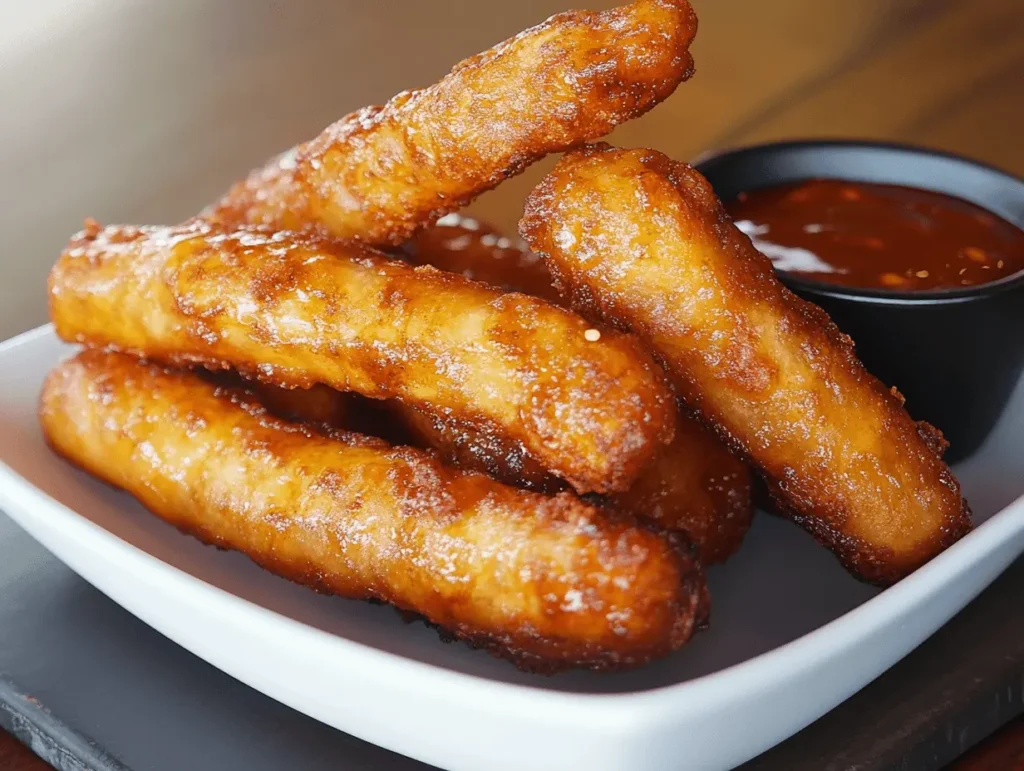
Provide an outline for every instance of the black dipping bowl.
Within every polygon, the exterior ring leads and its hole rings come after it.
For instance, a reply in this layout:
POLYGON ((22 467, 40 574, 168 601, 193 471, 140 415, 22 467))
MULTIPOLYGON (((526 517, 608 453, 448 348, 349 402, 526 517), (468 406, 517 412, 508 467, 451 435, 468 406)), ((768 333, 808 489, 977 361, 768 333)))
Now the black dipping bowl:
MULTIPOLYGON (((798 274, 779 272, 780 279, 798 295, 821 306, 855 342, 859 357, 868 369, 888 385, 894 385, 905 395, 907 409, 914 418, 928 421, 941 429, 951 444, 946 457, 953 462, 974 452, 987 437, 1003 410, 1024 367, 1024 272, 987 284, 955 289, 911 292, 845 287, 800 278, 798 274)), ((1024 182, 992 167, 941 152, 907 146, 849 141, 797 141, 756 146, 704 156, 693 165, 709 179, 720 198, 727 203, 743 191, 813 178, 825 178, 901 185, 939 192, 973 202, 1024 230, 1024 182)))

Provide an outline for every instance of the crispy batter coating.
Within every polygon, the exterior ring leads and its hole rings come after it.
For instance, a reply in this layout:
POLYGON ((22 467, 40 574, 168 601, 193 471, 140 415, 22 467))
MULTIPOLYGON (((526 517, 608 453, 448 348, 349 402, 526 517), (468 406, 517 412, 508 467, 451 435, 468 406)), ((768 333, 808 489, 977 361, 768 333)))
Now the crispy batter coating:
MULTIPOLYGON (((421 231, 400 247, 398 255, 415 265, 432 267, 506 290, 520 292, 544 299, 557 305, 559 301, 551 276, 541 258, 529 251, 524 242, 507 238, 492 226, 465 215, 454 213, 445 216, 432 226, 421 231)), ((460 468, 486 473, 502 482, 532 490, 554 492, 564 488, 564 483, 533 458, 522 445, 495 434, 482 432, 450 415, 426 413, 393 401, 389 406, 392 414, 407 434, 407 438, 414 446, 435 449, 445 461, 460 468)))
POLYGON ((525 243, 518 239, 509 239, 491 226, 476 219, 456 213, 447 215, 434 225, 419 232, 401 247, 402 256, 416 265, 428 265, 494 286, 539 297, 555 304, 560 303, 551 275, 541 258, 529 250, 525 243))
MULTIPOLYGON (((749 468, 696 420, 680 412, 675 437, 640 474, 628 491, 612 496, 604 502, 616 510, 668 530, 683 533, 696 547, 702 565, 722 563, 738 549, 751 523, 754 508, 749 468)), ((273 414, 317 426, 326 426, 378 436, 392 443, 432 450, 445 462, 460 469, 484 473, 505 484, 550 494, 566 489, 566 484, 530 457, 522 447, 492 434, 481 433, 448 416, 427 414, 394 400, 371 403, 363 397, 318 385, 311 389, 291 389, 249 382, 260 402, 273 414)))
POLYGON ((607 669, 635 666, 678 649, 704 620, 708 608, 700 566, 672 538, 598 511, 567 492, 553 498, 504 486, 484 476, 452 470, 423 452, 348 433, 323 434, 276 419, 244 401, 240 392, 219 388, 190 373, 169 372, 122 354, 89 350, 55 368, 44 386, 39 414, 47 440, 58 453, 96 476, 131 493, 155 514, 207 543, 240 551, 268 570, 318 590, 353 598, 381 600, 420 615, 457 637, 531 670, 550 671, 574 666, 607 669))
POLYGON ((611 496, 610 502, 619 510, 654 523, 667 530, 684 532, 697 547, 700 560, 704 566, 724 562, 737 551, 749 529, 754 511, 750 468, 740 458, 733 454, 697 420, 681 412, 678 418, 675 438, 644 471, 628 491, 611 496))
MULTIPOLYGON (((680 412, 674 440, 662 449, 656 461, 647 465, 628 491, 613 496, 611 503, 620 510, 670 530, 684 531, 698 548, 703 565, 726 561, 738 548, 749 527, 754 513, 750 469, 694 418, 680 412)), ((543 297, 556 304, 562 304, 546 264, 521 241, 513 242, 488 225, 455 213, 420 233, 402 247, 414 264, 429 265, 511 290, 543 297)), ((445 460, 459 467, 488 473, 502 482, 553 493, 561 483, 523 453, 522 449, 480 434, 450 418, 426 415, 397 404, 399 421, 409 428, 414 445, 437 449, 445 460)))
POLYGON ((445 462, 462 469, 487 474, 500 482, 530 490, 551 493, 564 489, 567 485, 531 456, 522 445, 492 432, 482 432, 452 416, 421 411, 392 400, 388 405, 389 411, 408 443, 416 447, 435 450, 445 462))
MULTIPOLYGON (((448 415, 427 413, 394 399, 371 401, 357 394, 340 392, 325 386, 315 386, 311 389, 289 388, 240 379, 238 384, 246 386, 268 411, 287 420, 303 422, 315 427, 325 427, 357 432, 384 439, 390 443, 434 451, 446 463, 460 469, 486 474, 503 483, 538 492, 553 493, 567 489, 567 483, 552 474, 526 452, 522 445, 491 432, 483 432, 448 415)), ((648 463, 638 482, 647 475, 648 463)))
MULTIPOLYGON (((268 411, 287 420, 303 422, 315 427, 325 427, 357 432, 384 439, 390 443, 432 450, 445 462, 458 468, 487 474, 500 482, 535 491, 553 493, 566 489, 567 485, 532 458, 521 445, 492 432, 481 432, 451 416, 423 412, 394 399, 372 401, 353 393, 345 393, 320 384, 309 388, 290 388, 239 379, 237 385, 248 388, 268 411)), ((647 477, 648 464, 637 483, 647 477)))
POLYGON ((399 244, 415 230, 450 212, 546 155, 605 135, 617 125, 642 114, 663 100, 694 71, 688 48, 696 32, 696 17, 686 0, 637 0, 629 5, 601 12, 575 11, 561 14, 455 66, 449 75, 431 87, 399 94, 383 107, 368 107, 343 118, 314 139, 281 156, 234 187, 219 204, 203 215, 226 224, 259 224, 281 229, 301 229, 315 222, 337 238, 364 240, 376 244, 399 244))
MULTIPOLYGON (((655 460, 644 468, 628 491, 610 496, 603 504, 643 521, 651 522, 666 530, 683 533, 695 545, 701 564, 708 565, 724 562, 739 548, 750 526, 754 511, 751 474, 747 465, 701 424, 684 413, 679 414, 674 440, 663 448, 655 460)), ((493 436, 479 433, 455 420, 423 413, 393 401, 389 406, 395 419, 398 441, 422 448, 435 450, 444 461, 458 468, 487 474, 499 481, 525 489, 550 493, 565 489, 565 483, 550 474, 518 447, 493 436)))
POLYGON ((546 468, 583 492, 624 491, 674 432, 674 401, 662 371, 634 337, 610 331, 591 341, 592 326, 575 314, 523 294, 507 294, 452 274, 391 261, 364 247, 332 241, 310 233, 214 232, 195 224, 172 228, 90 228, 74 237, 50 274, 50 309, 57 333, 66 340, 130 352, 165 363, 200 364, 212 369, 230 368, 272 384, 303 388, 318 383, 380 399, 393 398, 519 443, 546 468))
POLYGON ((867 373, 855 356, 852 345, 821 309, 796 297, 777 281, 770 263, 731 222, 706 180, 690 167, 650 150, 621 151, 600 144, 566 155, 529 198, 520 231, 534 250, 546 256, 559 288, 584 315, 611 321, 640 333, 669 369, 679 393, 729 444, 759 466, 773 492, 795 520, 833 550, 848 569, 862 579, 886 585, 908 574, 970 530, 970 517, 957 482, 941 458, 934 429, 914 423, 903 408, 901 398, 867 373))

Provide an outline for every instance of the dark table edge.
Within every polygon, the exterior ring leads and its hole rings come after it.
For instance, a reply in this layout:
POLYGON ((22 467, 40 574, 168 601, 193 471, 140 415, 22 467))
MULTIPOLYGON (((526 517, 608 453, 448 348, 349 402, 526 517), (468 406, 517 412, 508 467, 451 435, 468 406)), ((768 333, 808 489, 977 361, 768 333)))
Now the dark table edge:
POLYGON ((0 726, 24 744, 43 760, 61 771, 131 771, 126 765, 105 751, 89 737, 76 731, 63 723, 44 706, 7 677, 0 675, 0 726))
MULTIPOLYGON (((21 689, 7 677, 0 676, 0 728, 11 734, 44 761, 60 771, 132 771, 129 767, 105 751, 92 739, 64 724, 40 703, 21 689)), ((999 711, 989 720, 973 721, 970 741, 952 753, 952 741, 937 754, 941 768, 963 757, 1015 720, 1024 717, 1023 711, 999 711)), ((907 758, 892 769, 906 769, 907 758)), ((969 714, 972 710, 961 710, 969 714)))
POLYGON ((942 769, 947 769, 955 763, 964 760, 987 741, 992 738, 1001 730, 1005 728, 1015 721, 1024 718, 1024 710, 989 722, 992 726, 982 729, 983 733, 977 735, 978 725, 975 725, 975 734, 958 754, 943 759, 942 769))
POLYGON ((974 700, 962 709, 950 714, 947 719, 954 723, 954 717, 960 718, 967 736, 966 741, 959 741, 938 728, 929 736, 923 736, 910 748, 902 759, 888 767, 894 771, 908 771, 915 768, 946 769, 952 764, 967 757, 972 751, 994 736, 998 731, 1024 715, 1024 709, 997 709, 993 712, 986 708, 991 699, 987 696, 974 700), (929 740, 935 741, 929 748, 929 740), (985 712, 990 714, 979 719, 985 712))
MULTIPOLYGON (((971 729, 971 736, 969 741, 959 748, 954 748, 952 740, 948 744, 948 754, 943 758, 944 764, 950 764, 965 757, 969 752, 993 736, 1001 729, 1018 719, 1024 716, 1024 707, 1013 710, 999 710, 989 719, 974 720, 971 729)), ((976 715, 985 711, 985 698, 979 698, 973 705, 975 710, 965 710, 965 724, 969 719, 968 715, 976 715)), ((1018 698, 1024 703, 1024 686, 1018 692, 1018 698)), ((1024 684, 1024 674, 1020 680, 1024 684)))

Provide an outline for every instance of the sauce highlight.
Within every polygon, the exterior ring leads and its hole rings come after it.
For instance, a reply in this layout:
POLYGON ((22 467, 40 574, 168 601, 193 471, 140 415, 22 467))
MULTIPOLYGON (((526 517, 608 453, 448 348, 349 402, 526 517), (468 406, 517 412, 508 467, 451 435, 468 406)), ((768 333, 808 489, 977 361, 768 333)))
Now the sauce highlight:
POLYGON ((822 179, 816 179, 753 190, 740 194, 725 206, 738 228, 750 237, 754 246, 771 259, 777 270, 797 274, 809 279, 848 286, 900 290, 926 290, 958 288, 992 282, 1024 270, 1024 231, 979 206, 944 194, 903 186, 822 179))

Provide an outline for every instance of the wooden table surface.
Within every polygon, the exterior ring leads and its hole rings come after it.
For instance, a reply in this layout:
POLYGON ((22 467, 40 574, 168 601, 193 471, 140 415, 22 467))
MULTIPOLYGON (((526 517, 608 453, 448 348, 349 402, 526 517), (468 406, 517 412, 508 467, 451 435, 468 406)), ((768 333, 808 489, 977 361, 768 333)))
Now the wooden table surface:
MULTIPOLYGON (((813 137, 864 138, 922 144, 968 155, 1024 177, 1024 6, 1020 0, 858 0, 851 2, 812 0, 692 0, 701 23, 694 49, 697 74, 647 117, 621 126, 610 138, 614 144, 654 147, 676 158, 690 159, 707 150, 781 139, 813 137)), ((479 200, 472 208, 506 228, 514 229, 523 198, 544 173, 538 165, 479 200)))
MULTIPOLYGON (((705 150, 783 138, 804 137, 858 137, 919 143, 962 153, 1024 176, 1024 5, 1021 0, 858 0, 854 2, 822 2, 818 0, 693 0, 701 22, 695 50, 697 76, 647 118, 622 126, 611 139, 625 146, 652 146, 680 158, 691 158, 705 150)), ((394 26, 399 39, 389 40, 394 49, 410 53, 427 46, 431 62, 439 56, 435 43, 444 39, 456 57, 472 52, 458 47, 470 38, 480 47, 472 31, 479 23, 504 35, 564 8, 568 0, 534 0, 484 6, 467 0, 459 12, 394 26)), ((1010 725, 955 764, 956 771, 1018 771, 1024 768, 1024 718, 1010 725)), ((525 195, 547 167, 544 163, 480 199, 472 208, 478 214, 509 230, 514 228, 525 195)), ((372 31, 408 12, 421 15, 424 8, 383 1, 373 11, 352 1, 319 6, 317 12, 345 22, 350 38, 360 26, 372 31)), ((8 735, 0 732, 0 767, 6 771, 35 771, 47 766, 8 735)), ((376 72, 368 61, 367 90, 377 99, 372 80, 388 83, 394 67, 376 72)), ((591 7, 610 6, 615 2, 588 2, 591 7)), ((268 61, 279 64, 276 51, 269 51, 268 61)), ((281 147, 305 136, 290 135, 281 147)), ((310 6, 308 2, 283 7, 310 6)))

